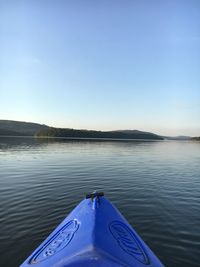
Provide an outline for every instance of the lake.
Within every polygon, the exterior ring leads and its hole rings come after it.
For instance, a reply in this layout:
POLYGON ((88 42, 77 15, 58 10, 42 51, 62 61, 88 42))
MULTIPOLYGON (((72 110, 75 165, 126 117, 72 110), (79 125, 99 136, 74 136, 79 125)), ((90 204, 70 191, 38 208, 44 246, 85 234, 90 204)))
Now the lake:
POLYGON ((17 138, 0 138, 0 222, 1 228, 0 243, 1 247, 0 266, 13 267, 18 266, 30 254, 84 197, 86 193, 90 192, 96 189, 104 191, 107 198, 112 201, 149 246, 166 266, 173 267, 196 267, 200 265, 200 143, 185 141, 158 141, 154 142, 126 141, 103 141, 47 139, 17 138))

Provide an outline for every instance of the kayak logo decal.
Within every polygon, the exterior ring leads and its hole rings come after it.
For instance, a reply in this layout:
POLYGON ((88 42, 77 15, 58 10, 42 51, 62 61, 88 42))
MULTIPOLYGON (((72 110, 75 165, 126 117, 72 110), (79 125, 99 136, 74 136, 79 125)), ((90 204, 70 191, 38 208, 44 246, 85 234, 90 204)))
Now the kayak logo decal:
POLYGON ((110 231, 118 243, 121 248, 122 249, 127 253, 132 256, 137 260, 142 263, 146 265, 150 264, 150 262, 146 252, 145 251, 141 242, 135 233, 125 224, 120 221, 113 221, 109 226, 110 231))
POLYGON ((60 251, 69 244, 72 240, 76 231, 78 230, 79 226, 78 221, 76 220, 71 220, 66 224, 57 232, 49 239, 48 239, 44 245, 40 245, 42 246, 35 252, 33 256, 30 260, 29 263, 31 264, 35 264, 47 259, 60 251))

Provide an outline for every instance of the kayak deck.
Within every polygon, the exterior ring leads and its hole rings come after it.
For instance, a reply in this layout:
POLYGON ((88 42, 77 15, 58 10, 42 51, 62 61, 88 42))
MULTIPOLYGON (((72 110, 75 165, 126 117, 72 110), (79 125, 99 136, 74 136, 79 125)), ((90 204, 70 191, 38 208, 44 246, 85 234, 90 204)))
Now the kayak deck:
POLYGON ((21 266, 22 267, 34 266, 37 267, 53 267, 104 266, 110 266, 117 267, 122 266, 139 267, 143 266, 156 267, 164 266, 162 264, 154 254, 120 213, 102 194, 95 194, 90 195, 79 204, 49 236, 25 261, 21 266))

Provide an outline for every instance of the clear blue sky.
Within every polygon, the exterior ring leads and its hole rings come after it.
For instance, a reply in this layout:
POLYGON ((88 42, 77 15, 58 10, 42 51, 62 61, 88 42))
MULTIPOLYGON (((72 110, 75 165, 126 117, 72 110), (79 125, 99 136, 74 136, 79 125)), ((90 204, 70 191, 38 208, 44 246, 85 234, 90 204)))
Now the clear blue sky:
POLYGON ((38 122, 60 127, 65 127, 110 130, 115 129, 139 129, 167 135, 200 135, 200 0, 194 0, 78 0, 0 0, 0 118, 18 120, 38 122))

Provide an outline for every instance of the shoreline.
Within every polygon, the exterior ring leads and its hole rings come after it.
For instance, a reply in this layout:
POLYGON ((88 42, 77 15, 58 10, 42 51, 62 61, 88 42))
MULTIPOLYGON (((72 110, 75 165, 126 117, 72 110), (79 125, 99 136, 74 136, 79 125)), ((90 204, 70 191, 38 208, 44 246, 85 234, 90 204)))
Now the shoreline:
POLYGON ((0 135, 0 138, 24 138, 39 139, 50 139, 63 140, 61 139, 68 140, 77 140, 98 141, 148 141, 152 142, 169 141, 165 139, 162 140, 158 139, 143 139, 137 138, 133 139, 127 138, 102 138, 82 137, 61 137, 43 136, 12 136, 0 135))

